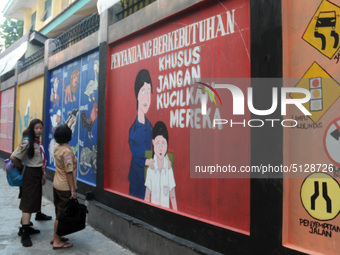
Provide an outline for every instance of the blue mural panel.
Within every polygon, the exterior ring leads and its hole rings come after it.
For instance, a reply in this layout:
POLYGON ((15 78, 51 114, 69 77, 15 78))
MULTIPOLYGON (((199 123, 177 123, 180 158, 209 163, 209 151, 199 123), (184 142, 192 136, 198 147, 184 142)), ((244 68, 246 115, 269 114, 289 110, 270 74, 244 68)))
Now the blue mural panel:
POLYGON ((49 72, 49 96, 50 100, 47 105, 49 107, 47 119, 49 123, 46 123, 46 140, 49 145, 47 154, 48 162, 47 167, 55 171, 55 166, 53 154, 53 150, 55 143, 53 136, 53 132, 57 126, 66 123, 72 129, 72 139, 69 143, 78 160, 77 171, 77 179, 92 186, 96 186, 96 178, 97 140, 97 120, 99 63, 99 51, 95 50, 81 57, 75 59, 58 68, 49 72))
POLYGON ((55 170, 55 163, 53 154, 55 142, 53 135, 55 128, 62 123, 62 109, 63 87, 63 70, 61 67, 50 72, 48 76, 48 98, 46 106, 47 108, 47 113, 45 127, 45 133, 46 137, 45 142, 47 148, 46 152, 47 162, 47 167, 55 170))
POLYGON ((97 167, 96 161, 97 157, 97 135, 98 93, 99 61, 99 55, 98 51, 82 57, 82 70, 81 77, 82 81, 80 100, 80 113, 79 136, 79 160, 78 177, 84 182, 91 184, 91 180, 96 177, 97 167))

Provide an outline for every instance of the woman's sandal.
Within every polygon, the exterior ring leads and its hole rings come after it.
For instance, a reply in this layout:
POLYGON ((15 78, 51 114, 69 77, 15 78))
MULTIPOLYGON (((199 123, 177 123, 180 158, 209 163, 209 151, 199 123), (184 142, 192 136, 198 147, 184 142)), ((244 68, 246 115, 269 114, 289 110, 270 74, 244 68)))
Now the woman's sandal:
MULTIPOLYGON (((67 242, 69 239, 65 237, 61 237, 61 241, 63 242, 67 242)), ((53 241, 51 239, 50 244, 53 245, 53 241)))
POLYGON ((64 243, 62 244, 64 245, 57 247, 53 247, 53 250, 56 250, 65 248, 69 248, 73 247, 73 244, 71 243, 66 242, 64 243))

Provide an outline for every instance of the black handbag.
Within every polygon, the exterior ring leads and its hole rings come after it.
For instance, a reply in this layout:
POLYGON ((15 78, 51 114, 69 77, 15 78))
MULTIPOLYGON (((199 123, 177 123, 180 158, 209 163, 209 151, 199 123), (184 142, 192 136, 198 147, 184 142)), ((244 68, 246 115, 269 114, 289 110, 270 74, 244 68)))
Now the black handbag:
POLYGON ((62 210, 60 216, 59 214, 58 223, 57 234, 60 236, 64 236, 72 233, 77 232, 85 228, 86 224, 86 213, 88 213, 87 208, 84 204, 80 204, 77 199, 70 199, 68 203, 64 209, 62 210))

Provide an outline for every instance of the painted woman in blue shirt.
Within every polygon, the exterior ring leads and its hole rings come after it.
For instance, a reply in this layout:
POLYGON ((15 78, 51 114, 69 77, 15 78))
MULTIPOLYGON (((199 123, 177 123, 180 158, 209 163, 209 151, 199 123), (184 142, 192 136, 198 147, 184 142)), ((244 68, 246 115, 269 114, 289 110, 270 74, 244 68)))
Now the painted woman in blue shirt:
POLYGON ((130 184, 129 191, 129 195, 142 199, 144 199, 145 195, 144 174, 144 167, 147 166, 153 165, 153 159, 146 159, 145 154, 145 150, 151 150, 151 144, 153 128, 150 122, 145 116, 149 109, 151 102, 152 84, 150 75, 148 70, 143 69, 139 71, 136 77, 134 90, 137 101, 137 116, 129 131, 129 144, 132 157, 130 166, 129 177, 130 184))

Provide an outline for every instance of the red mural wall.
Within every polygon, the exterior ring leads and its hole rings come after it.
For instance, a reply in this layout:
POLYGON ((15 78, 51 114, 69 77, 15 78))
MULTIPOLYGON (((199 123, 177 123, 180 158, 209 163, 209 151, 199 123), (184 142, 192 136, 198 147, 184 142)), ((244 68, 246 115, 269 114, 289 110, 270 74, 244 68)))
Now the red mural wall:
POLYGON ((1 92, 0 97, 1 108, 0 117, 0 150, 11 153, 12 152, 13 132, 13 128, 14 106, 14 88, 12 88, 1 92))
MULTIPOLYGON (((213 127, 213 119, 231 117, 232 100, 230 95, 224 92, 219 93, 223 104, 216 107, 212 101, 208 100, 208 116, 201 116, 201 90, 198 90, 193 79, 206 78, 250 78, 250 19, 249 0, 209 1, 178 16, 171 17, 157 24, 142 30, 124 39, 109 45, 107 67, 105 145, 105 165, 104 188, 117 194, 149 203, 144 201, 145 191, 152 188, 145 187, 150 170, 145 175, 144 168, 144 150, 155 149, 154 163, 164 162, 167 183, 167 190, 163 187, 158 195, 165 199, 168 205, 155 203, 152 199, 156 196, 151 189, 151 205, 245 234, 250 234, 250 178, 237 179, 220 176, 209 178, 205 175, 192 177, 189 171, 196 167, 193 160, 200 154, 200 165, 205 164, 204 157, 209 158, 208 163, 223 158, 224 164, 241 165, 250 165, 250 131, 248 127, 213 127), (155 124, 162 120, 168 132, 167 150, 171 166, 171 172, 168 160, 162 161, 156 151, 157 145, 152 146, 152 132, 157 134, 155 124), (135 91, 135 81, 139 72, 141 76, 137 80, 143 81, 135 91), (143 80, 149 74, 151 80, 143 80), (176 204, 171 200, 174 196, 176 204), (134 189, 138 184, 140 189, 134 189)), ((250 84, 243 84, 241 88, 244 92, 250 84)), ((243 117, 250 117, 247 112, 243 117)))

